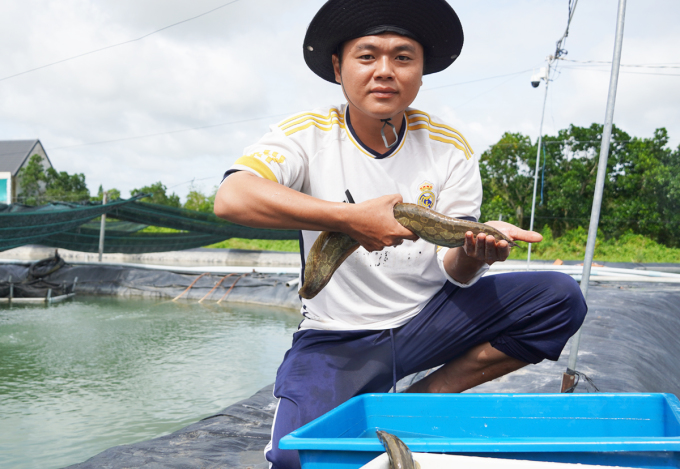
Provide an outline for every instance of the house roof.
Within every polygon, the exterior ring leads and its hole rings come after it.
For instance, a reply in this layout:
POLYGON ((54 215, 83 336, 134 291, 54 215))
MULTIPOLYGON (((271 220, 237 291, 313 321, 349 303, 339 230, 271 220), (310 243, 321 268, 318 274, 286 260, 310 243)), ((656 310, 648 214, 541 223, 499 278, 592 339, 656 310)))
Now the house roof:
MULTIPOLYGON (((34 150, 37 145, 43 146, 37 138, 32 140, 12 140, 0 141, 0 172, 11 172, 13 176, 15 176, 26 160, 32 155, 34 150)), ((51 164, 48 157, 48 162, 51 164)))

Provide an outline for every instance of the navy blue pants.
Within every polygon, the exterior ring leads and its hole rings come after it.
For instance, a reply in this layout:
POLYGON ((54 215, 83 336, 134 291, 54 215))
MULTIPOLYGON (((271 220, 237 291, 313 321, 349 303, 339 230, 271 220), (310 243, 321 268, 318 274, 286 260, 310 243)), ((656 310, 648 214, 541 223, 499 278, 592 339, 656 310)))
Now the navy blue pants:
POLYGON ((364 393, 389 391, 395 381, 411 374, 450 362, 478 344, 490 342, 493 347, 509 356, 528 363, 538 363, 544 359, 557 360, 568 339, 578 330, 584 320, 587 308, 578 285, 569 275, 553 272, 522 272, 482 277, 473 287, 463 289, 447 282, 419 314, 406 324, 396 329, 380 331, 369 330, 347 331, 304 330, 294 333, 292 347, 286 354, 277 374, 274 394, 279 400, 272 433, 272 441, 264 453, 273 468, 288 469, 301 467, 297 451, 280 450, 277 443, 284 436, 353 397, 364 393))

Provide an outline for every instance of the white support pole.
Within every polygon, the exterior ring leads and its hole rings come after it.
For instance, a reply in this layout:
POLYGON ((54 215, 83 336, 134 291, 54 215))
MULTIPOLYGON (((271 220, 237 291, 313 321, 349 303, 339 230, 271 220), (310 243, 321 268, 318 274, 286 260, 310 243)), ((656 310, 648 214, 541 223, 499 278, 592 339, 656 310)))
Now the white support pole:
MULTIPOLYGON (((591 215, 582 276, 580 285, 583 296, 587 300, 589 281, 593 259, 603 193, 606 175, 614 112, 623 39, 625 16, 626 0, 619 0, 615 42, 605 120, 601 145, 596 183, 591 215)), ((580 343, 581 329, 579 329, 572 339, 571 347, 567 370, 563 375, 562 381, 561 392, 573 387, 577 357, 580 343)))
MULTIPOLYGON (((101 217, 100 234, 99 240, 98 259, 99 262, 102 262, 103 256, 105 236, 106 220, 106 215, 104 212, 101 217)), ((102 205, 105 205, 107 202, 107 192, 104 192, 103 195, 102 205)))
MULTIPOLYGON (((553 59, 551 56, 548 60, 548 64, 545 76, 545 92, 541 120, 539 128, 538 146, 536 160, 534 183, 530 224, 530 231, 533 231, 534 225, 535 211, 538 177, 542 140, 543 126, 548 93, 550 70, 550 66, 553 59)), ((530 264, 532 243, 528 244, 527 265, 527 270, 529 270, 530 264)))

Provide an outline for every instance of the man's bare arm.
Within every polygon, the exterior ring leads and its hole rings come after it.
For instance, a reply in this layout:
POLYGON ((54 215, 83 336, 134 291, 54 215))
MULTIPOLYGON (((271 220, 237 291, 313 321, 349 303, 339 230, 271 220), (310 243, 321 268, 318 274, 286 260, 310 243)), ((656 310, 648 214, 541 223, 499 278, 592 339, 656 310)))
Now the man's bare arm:
MULTIPOLYGON (((461 283, 465 284, 472 280, 481 267, 485 264, 491 265, 496 262, 501 262, 506 260, 510 253, 510 247, 505 240, 496 241, 493 236, 488 236, 481 232, 475 239, 473 232, 467 232, 464 246, 449 250, 446 254, 444 260, 444 266, 448 274, 454 279, 461 283)), ((514 240, 529 242, 539 242, 543 239, 539 233, 523 230, 511 224, 499 221, 491 221, 486 223, 502 232, 514 240)))
POLYGON ((296 229, 319 231, 337 231, 347 233, 369 251, 380 250, 384 247, 398 245, 405 239, 418 239, 414 235, 395 220, 393 214, 393 206, 403 200, 399 194, 385 196, 356 204, 350 204, 324 201, 299 192, 272 181, 267 180, 245 171, 231 174, 219 188, 215 201, 214 211, 217 216, 242 225, 263 228, 296 229))

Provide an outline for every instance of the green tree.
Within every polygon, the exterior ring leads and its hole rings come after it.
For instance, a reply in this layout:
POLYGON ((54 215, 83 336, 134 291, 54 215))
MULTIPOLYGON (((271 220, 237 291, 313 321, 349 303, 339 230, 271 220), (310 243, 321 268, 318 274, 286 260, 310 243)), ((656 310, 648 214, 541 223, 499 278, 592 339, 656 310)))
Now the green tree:
POLYGON ((206 213, 213 213, 214 202, 217 190, 216 186, 211 195, 205 195, 200 190, 192 188, 188 194, 187 199, 184 205, 184 208, 206 213))
POLYGON ((530 214, 533 185, 533 171, 530 162, 533 154, 535 159, 535 147, 531 143, 530 138, 517 133, 505 133, 497 143, 493 145, 480 156, 480 168, 484 190, 484 199, 482 207, 482 219, 498 219, 499 214, 503 216, 503 220, 513 223, 521 227, 528 227, 529 221, 526 215, 530 214))
MULTIPOLYGON (((106 191, 108 195, 107 198, 108 201, 116 200, 122 198, 119 190, 115 188, 111 188, 106 191)), ((96 201, 98 202, 103 200, 103 196, 104 192, 103 185, 102 187, 101 183, 98 189, 97 195, 91 198, 91 201, 95 202, 96 201)))
POLYGON ((169 206, 179 208, 181 207, 179 196, 174 193, 168 196, 166 186, 159 181, 149 186, 145 186, 139 189, 132 189, 131 194, 135 195, 143 193, 146 194, 152 194, 152 196, 142 200, 145 202, 169 206))
POLYGON ((45 178, 44 169, 42 163, 42 156, 35 154, 30 157, 27 164, 20 170, 18 174, 23 202, 28 205, 36 205, 39 198, 44 194, 45 186, 45 178))
POLYGON ((616 213, 620 220, 614 230, 617 236, 629 231, 646 235, 658 242, 671 246, 680 246, 680 236, 677 231, 680 227, 680 150, 673 151, 667 147, 668 137, 666 129, 662 128, 656 130, 653 137, 645 139, 633 138, 627 146, 627 160, 618 162, 615 188, 617 200, 616 213))
POLYGON ((85 176, 81 173, 70 175, 66 172, 58 172, 52 168, 48 168, 45 173, 46 175, 46 188, 44 196, 48 201, 83 202, 89 201, 90 195, 85 180, 85 176))
POLYGON ((74 202, 83 202, 88 201, 90 196, 85 181, 85 177, 82 173, 70 175, 66 172, 58 172, 51 167, 45 170, 42 164, 42 158, 36 154, 31 156, 28 163, 19 171, 20 184, 24 201, 27 205, 35 205, 53 201, 74 202))
MULTIPOLYGON (((668 137, 666 129, 657 129, 652 138, 642 139, 633 137, 613 126, 599 226, 606 238, 614 238, 630 233, 643 235, 668 246, 680 246, 680 148, 674 151, 667 147, 668 137)), ((535 227, 547 225, 556 237, 589 224, 596 178, 603 127, 599 123, 587 127, 572 126, 558 132, 558 136, 545 136, 539 179, 535 227), (543 181, 543 203, 539 203, 541 183, 543 181)), ((505 133, 499 142, 483 153, 479 163, 485 192, 482 213, 482 220, 497 219, 499 214, 503 214, 503 219, 528 229, 533 189, 533 169, 535 165, 536 148, 526 135, 505 133)))
MULTIPOLYGON (((569 230, 582 226, 588 226, 591 212, 598 165, 603 126, 599 124, 593 124, 589 127, 571 126, 567 129, 559 131, 557 136, 544 136, 545 148, 544 205, 537 207, 536 216, 539 224, 548 223, 557 237, 569 230)), ((627 146, 630 136, 614 126, 612 131, 601 215, 600 226, 608 235, 617 222, 615 188, 617 176, 622 169, 621 162, 628 161, 627 146)))

